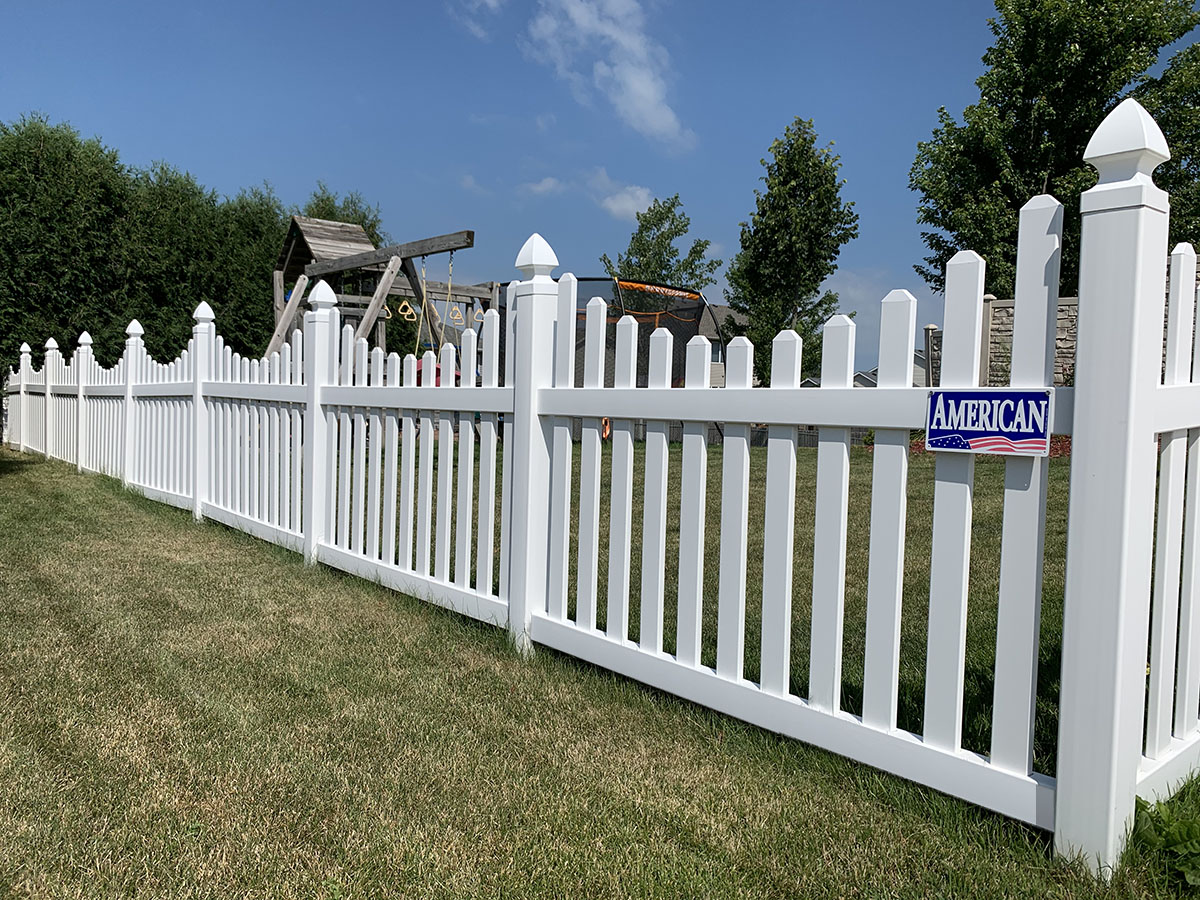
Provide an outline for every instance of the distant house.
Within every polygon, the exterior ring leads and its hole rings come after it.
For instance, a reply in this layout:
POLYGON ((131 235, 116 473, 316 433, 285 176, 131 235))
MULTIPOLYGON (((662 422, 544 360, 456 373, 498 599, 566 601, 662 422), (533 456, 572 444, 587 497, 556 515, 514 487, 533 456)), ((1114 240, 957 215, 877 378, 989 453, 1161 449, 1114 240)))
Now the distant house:
MULTIPOLYGON (((927 369, 924 350, 919 348, 914 350, 912 369, 912 386, 919 387, 927 386, 927 369)), ((871 369, 858 371, 853 374, 853 387, 878 387, 878 366, 871 369)), ((810 376, 802 381, 801 387, 820 387, 820 376, 810 376)))
POLYGON ((733 337, 735 327, 743 322, 740 315, 727 305, 714 305, 708 306, 713 316, 702 318, 698 333, 709 339, 712 345, 711 352, 711 386, 716 387, 725 387, 724 343, 733 337))

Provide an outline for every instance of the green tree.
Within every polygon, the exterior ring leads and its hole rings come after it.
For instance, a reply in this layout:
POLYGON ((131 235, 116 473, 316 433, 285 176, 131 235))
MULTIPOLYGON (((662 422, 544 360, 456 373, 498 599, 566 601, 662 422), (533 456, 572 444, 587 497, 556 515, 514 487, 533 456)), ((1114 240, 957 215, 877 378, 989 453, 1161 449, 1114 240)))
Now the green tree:
POLYGON ((97 333, 119 320, 128 265, 120 246, 129 221, 131 184, 129 174, 116 153, 96 139, 84 140, 67 124, 51 125, 45 116, 33 115, 10 124, 0 123, 0 373, 17 363, 19 345, 26 341, 34 348, 36 360, 47 338, 55 337, 64 353, 70 353, 81 330, 97 333))
POLYGON ((819 371, 821 342, 813 339, 822 323, 837 310, 837 293, 819 290, 824 280, 836 270, 836 261, 842 246, 857 235, 857 213, 841 196, 840 163, 830 146, 818 147, 813 122, 797 117, 770 146, 771 161, 763 159, 765 191, 755 191, 756 207, 748 222, 741 223, 741 248, 730 264, 726 297, 731 307, 744 317, 739 329, 755 344, 755 371, 761 381, 769 379, 771 342, 780 330, 791 327, 805 340, 804 367, 806 373, 819 371))
POLYGON ((675 194, 665 200, 655 199, 647 210, 637 214, 637 225, 625 253, 618 253, 615 263, 604 253, 599 260, 610 277, 669 285, 698 291, 715 282, 714 273, 722 264, 722 260, 705 258, 711 244, 709 240, 695 239, 684 257, 675 242, 686 237, 690 228, 690 219, 683 211, 679 195, 675 194))
POLYGON ((389 234, 382 229, 382 219, 379 205, 369 205, 359 192, 353 191, 341 198, 322 181, 318 181, 318 186, 300 211, 301 215, 335 221, 357 224, 362 227, 377 248, 393 243, 389 234))
POLYGON ((1095 183, 1095 172, 1081 160, 1088 140, 1105 115, 1129 92, 1138 97, 1160 121, 1176 159, 1161 169, 1160 182, 1177 192, 1172 198, 1172 239, 1193 239, 1199 205, 1195 151, 1200 134, 1196 102, 1200 97, 1200 56, 1190 47, 1175 56, 1159 79, 1146 75, 1163 48, 1184 37, 1200 20, 1191 0, 996 0, 997 17, 988 20, 996 41, 982 56, 987 69, 977 81, 981 100, 965 109, 961 125, 943 108, 938 111, 939 124, 929 141, 920 143, 910 175, 910 188, 920 194, 917 222, 932 228, 921 235, 931 253, 915 270, 936 290, 944 289, 944 264, 959 249, 973 249, 988 260, 988 290, 999 296, 1012 296, 1019 208, 1035 195, 1050 192, 1066 205, 1062 269, 1063 293, 1073 292, 1078 278, 1078 195, 1095 183))

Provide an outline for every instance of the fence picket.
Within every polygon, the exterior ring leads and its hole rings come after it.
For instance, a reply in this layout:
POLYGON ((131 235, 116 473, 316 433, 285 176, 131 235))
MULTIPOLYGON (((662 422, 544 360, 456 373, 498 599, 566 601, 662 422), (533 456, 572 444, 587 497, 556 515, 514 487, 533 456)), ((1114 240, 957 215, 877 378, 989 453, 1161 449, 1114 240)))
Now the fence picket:
MULTIPOLYGON (((1186 470, 1183 554, 1181 567, 1180 636, 1176 709, 1174 731, 1180 737, 1193 733, 1200 724, 1200 428, 1191 428, 1187 434, 1187 466, 1186 470)), ((1200 328, 1194 335, 1188 381, 1193 384, 1200 382, 1200 328)))
MULTIPOLYGON (((994 765, 1024 775, 1032 770, 1033 737, 1041 605, 1045 515, 1048 479, 1048 461, 1041 458, 1019 457, 1006 460, 1004 516, 1002 530, 991 758, 994 765)), ((1014 387, 1038 387, 1053 384, 1063 213, 1062 204, 1046 194, 1029 200, 1020 212, 1014 311, 1014 325, 1010 384, 1014 387)))
MULTIPOLYGON (((278 510, 277 524, 282 528, 295 531, 291 518, 292 473, 296 455, 293 440, 291 405, 284 405, 279 412, 279 455, 278 510)), ((290 342, 284 342, 280 352, 280 379, 284 385, 293 385, 292 346, 290 342)))
MULTIPOLYGON (((366 450, 367 426, 366 416, 362 407, 354 409, 352 415, 353 420, 352 508, 350 551, 357 554, 364 554, 364 536, 366 521, 366 506, 367 454, 366 450)), ((354 344, 353 384, 358 387, 367 387, 369 357, 368 345, 365 338, 358 338, 354 344)))
MULTIPOLYGON (((696 666, 700 665, 705 551, 706 494, 708 453, 707 440, 708 422, 686 421, 683 425, 680 504, 680 535, 678 568, 677 659, 685 665, 696 666)), ((711 342, 702 335, 696 335, 687 344, 685 364, 685 390, 708 390, 711 384, 711 342)))
MULTIPOLYGON (((633 447, 633 421, 629 419, 614 419, 612 424, 611 487, 608 568, 607 615, 606 631, 609 637, 624 641, 628 638, 629 610, 631 583, 633 447)), ((633 389, 636 383, 637 320, 627 314, 618 321, 616 331, 616 349, 614 365, 614 389, 633 389)))
MULTIPOLYGON (((662 652, 665 590, 668 457, 669 423, 661 421, 646 422, 646 442, 642 542, 641 598, 639 643, 642 648, 657 654, 662 652)), ((673 337, 669 330, 660 327, 651 334, 648 373, 648 388, 669 388, 671 383, 673 352, 673 337)))
MULTIPOLYGON (((910 438, 909 429, 877 429, 874 443, 870 522, 863 697, 863 723, 887 732, 896 727, 906 525, 908 461, 910 438)), ((909 292, 900 290, 889 293, 881 302, 877 389, 910 387, 912 379, 917 301, 909 292)))
MULTIPOLYGON (((848 520, 849 458, 849 429, 823 427, 818 430, 817 475, 813 556, 811 640, 809 686, 809 702, 814 708, 833 713, 840 711, 841 691, 846 547, 848 520)), ((821 389, 853 386, 855 324, 847 316, 836 315, 825 324, 823 335, 821 389)))
MULTIPOLYGON (((352 422, 349 408, 342 406, 338 414, 337 492, 337 546, 344 549, 350 549, 351 511, 352 439, 352 422)), ((354 333, 353 327, 348 324, 341 331, 340 366, 338 384, 345 386, 353 385, 355 356, 354 333)))
MULTIPOLYGON (((427 406, 419 411, 420 431, 416 541, 416 571, 423 576, 430 575, 433 499, 434 431, 431 406, 435 405, 434 394, 429 394, 430 400, 426 402, 427 406)), ((423 355, 420 388, 433 390, 435 385, 436 358, 433 351, 429 350, 423 355)))
MULTIPOLYGON (((402 415, 400 492, 400 515, 398 536, 399 548, 398 566, 407 571, 414 571, 414 490, 417 431, 416 421, 413 408, 404 408, 402 415)), ((417 361, 414 354, 409 354, 404 358, 403 367, 404 387, 418 386, 417 361)))
MULTIPOLYGON (((726 425, 724 434, 719 564, 716 673, 732 681, 741 680, 744 670, 745 607, 750 453, 749 455, 750 426, 738 423, 726 425)), ((731 340, 727 346, 726 389, 750 388, 752 383, 753 346, 743 335, 731 340)))
MULTIPOLYGON (((499 597, 505 604, 509 601, 511 529, 512 489, 512 467, 509 450, 513 447, 513 435, 512 416, 505 416, 502 424, 503 452, 500 456, 501 508, 499 572, 499 597)), ((507 286, 504 326, 506 330, 505 345, 508 350, 504 358, 504 384, 511 387, 514 383, 515 366, 516 330, 518 326, 515 301, 518 283, 514 281, 507 286)))
MULTIPOLYGON (((1159 757, 1171 742, 1177 668, 1177 648, 1189 656, 1196 651, 1190 645, 1191 622, 1181 623, 1180 586, 1187 445, 1187 430, 1164 432, 1160 438, 1157 519, 1150 641, 1150 673, 1145 746, 1145 755, 1152 760, 1159 757), (1184 638, 1180 647, 1181 624, 1184 638)), ((1179 244, 1171 254, 1164 382, 1168 385, 1181 385, 1190 382, 1191 359, 1188 351, 1193 337, 1196 271, 1196 255, 1190 244, 1179 244)), ((1185 671, 1190 662, 1180 657, 1179 670, 1185 671)), ((1188 603, 1185 613, 1190 619, 1193 612, 1188 603)))
MULTIPOLYGON (((381 409, 373 403, 370 408, 369 429, 367 438, 369 459, 368 464, 368 483, 366 496, 367 512, 367 530, 365 548, 366 555, 373 560, 381 559, 380 531, 381 493, 381 459, 383 452, 383 427, 381 409)), ((371 386, 376 387, 383 385, 384 365, 384 354, 382 348, 376 347, 370 351, 369 382, 371 386)))
MULTIPOLYGON (((256 417, 251 400, 243 400, 240 404, 241 429, 240 460, 240 502, 239 511, 244 515, 253 515, 251 511, 251 498, 254 494, 253 474, 256 469, 257 460, 256 447, 252 448, 252 425, 256 417)), ((251 384, 251 360, 242 357, 240 384, 251 384)))
MULTIPOLYGON (((265 518, 270 524, 279 525, 281 508, 280 501, 281 458, 286 452, 286 445, 282 443, 281 420, 281 405, 273 403, 263 405, 268 413, 267 424, 269 439, 267 511, 265 518)), ((282 362, 281 355, 277 352, 270 356, 269 384, 281 384, 282 362)), ((286 407, 283 415, 286 417, 286 407)))
MULTIPOLYGON (((580 497, 579 504, 576 622, 587 629, 595 629, 597 621, 599 558, 599 519, 601 472, 601 422, 599 418, 587 417, 582 422, 580 458, 580 497)), ((587 303, 585 324, 584 375, 584 388, 603 388, 606 348, 607 303, 599 297, 594 297, 587 303)))
MULTIPOLYGON (((935 464, 935 480, 930 592, 925 691, 924 740, 932 746, 953 752, 960 748, 965 667, 965 644, 974 472, 973 454, 939 454, 935 464)), ((979 381, 980 347, 985 263, 973 251, 960 251, 946 265, 945 321, 941 386, 946 387, 974 387, 979 381)))
MULTIPOLYGON (((768 429, 767 466, 765 495, 762 594, 760 683, 763 690, 778 696, 789 694, 792 617, 792 594, 796 476, 797 427, 788 425, 771 425, 768 429)), ((802 342, 796 332, 790 329, 781 332, 773 339, 770 389, 799 388, 801 381, 802 342)))
MULTIPOLYGON (((548 575, 548 613, 557 620, 566 620, 569 582, 570 523, 573 450, 570 418, 558 417, 553 420, 548 575)), ((555 345, 553 386, 557 388, 574 388, 577 293, 577 281, 574 275, 564 273, 558 284, 558 302, 555 345)))
MULTIPOLYGON (((381 559, 386 565, 395 565, 397 561, 397 506, 398 494, 397 474, 399 443, 399 421, 397 410, 389 407, 384 414, 384 437, 382 517, 382 536, 381 559)), ((401 384, 401 358, 394 352, 387 356, 386 363, 385 382, 390 388, 401 384)))
MULTIPOLYGON (((495 413, 487 413, 480 416, 480 462, 477 524, 476 591, 489 596, 493 595, 493 583, 495 536, 495 499, 497 456, 497 417, 495 413)), ((489 309, 485 314, 482 328, 481 385, 486 388, 495 388, 499 383, 499 338, 500 318, 497 310, 489 309)))
MULTIPOLYGON (((450 569, 453 498, 453 466, 454 432, 452 414, 448 411, 442 410, 439 417, 438 436, 438 472, 435 577, 444 582, 450 582, 450 569)), ((456 352, 453 344, 446 342, 440 349, 440 377, 437 382, 442 390, 449 390, 455 387, 456 352)))
MULTIPOLYGON (((458 474, 455 551, 455 584, 462 589, 469 588, 472 560, 472 543, 475 440, 474 415, 470 413, 460 413, 458 435, 458 474)), ((461 334, 460 387, 467 389, 474 389, 477 363, 476 332, 469 327, 461 334)))

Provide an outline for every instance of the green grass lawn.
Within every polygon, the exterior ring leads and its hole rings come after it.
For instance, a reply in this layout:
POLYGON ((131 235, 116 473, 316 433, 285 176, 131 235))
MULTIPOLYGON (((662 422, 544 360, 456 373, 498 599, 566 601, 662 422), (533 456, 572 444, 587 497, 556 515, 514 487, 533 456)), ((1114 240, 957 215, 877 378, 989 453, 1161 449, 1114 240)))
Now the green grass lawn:
MULTIPOLYGON (((78 475, 68 466, 0 450, 0 846, 0 897, 427 897, 498 896, 1105 897, 1184 896, 1167 873, 1167 855, 1134 847, 1111 885, 1098 885, 1079 868, 1053 859, 1046 834, 896 778, 721 716, 545 650, 524 661, 510 649, 504 633, 324 568, 306 568, 297 555, 126 492, 111 479, 78 475)), ((1168 805, 1176 814, 1200 819, 1200 792, 1194 784, 1168 805)), ((854 642, 854 595, 848 588, 847 648, 854 642)), ((906 659, 924 654, 921 642, 906 634, 906 659)), ((992 485, 980 464, 981 496, 992 485)), ((924 528, 915 497, 909 516, 924 528)), ((868 457, 855 457, 856 480, 868 457)))

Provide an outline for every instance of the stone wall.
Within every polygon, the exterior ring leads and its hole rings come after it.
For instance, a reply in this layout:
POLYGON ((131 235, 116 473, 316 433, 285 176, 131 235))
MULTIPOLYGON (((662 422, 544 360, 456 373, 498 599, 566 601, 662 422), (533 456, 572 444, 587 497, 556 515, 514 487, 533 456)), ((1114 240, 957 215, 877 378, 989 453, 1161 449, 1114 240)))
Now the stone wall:
MULTIPOLYGON (((985 376, 984 384, 991 386, 1008 385, 1011 357, 1014 308, 1013 299, 1003 300, 985 300, 984 326, 981 350, 981 371, 985 376)), ((1074 378, 1078 298, 1060 298, 1057 313, 1057 328, 1054 384, 1058 386, 1074 384, 1074 378)), ((942 330, 933 327, 926 335, 934 385, 939 385, 942 348, 942 330)))

